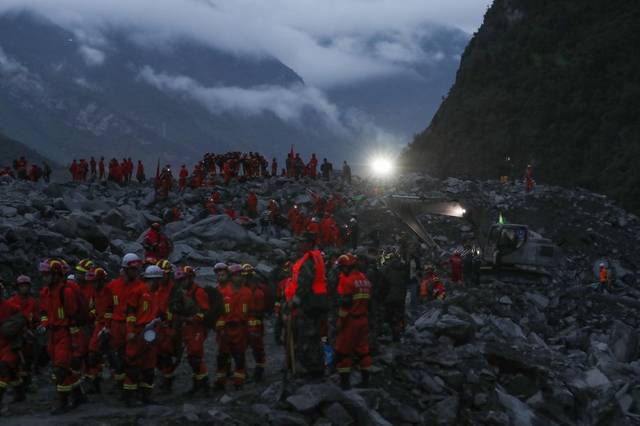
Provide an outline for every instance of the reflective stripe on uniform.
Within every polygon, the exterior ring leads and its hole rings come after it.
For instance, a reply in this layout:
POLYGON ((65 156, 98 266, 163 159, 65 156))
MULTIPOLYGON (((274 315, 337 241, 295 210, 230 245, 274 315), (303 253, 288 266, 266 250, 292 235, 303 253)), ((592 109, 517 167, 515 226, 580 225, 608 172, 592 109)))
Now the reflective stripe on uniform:
POLYGON ((126 318, 126 322, 136 322, 137 319, 136 316, 127 316, 126 318))
POLYGON ((58 392, 71 392, 72 388, 72 386, 70 385, 58 385, 57 384, 56 389, 58 392))
POLYGON ((370 299, 371 297, 369 293, 355 293, 357 294, 353 295, 353 300, 357 300, 370 299))
POLYGON ((125 383, 124 385, 123 383, 123 389, 126 390, 136 390, 138 389, 138 385, 136 384, 129 384, 125 383))
POLYGON ((119 300, 117 295, 113 295, 113 301, 114 305, 119 305, 119 300))

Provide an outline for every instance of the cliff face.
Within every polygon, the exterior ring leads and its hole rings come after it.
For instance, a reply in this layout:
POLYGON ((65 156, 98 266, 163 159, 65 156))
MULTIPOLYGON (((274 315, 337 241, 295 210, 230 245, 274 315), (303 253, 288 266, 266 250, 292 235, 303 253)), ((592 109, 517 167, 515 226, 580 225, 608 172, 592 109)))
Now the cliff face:
POLYGON ((537 180, 568 185, 577 185, 608 194, 635 212, 640 210, 640 51, 637 44, 640 3, 632 0, 615 0, 605 3, 594 0, 496 0, 485 15, 483 24, 464 52, 454 85, 427 129, 416 137, 403 156, 408 168, 423 170, 437 176, 470 176, 482 178, 497 178, 505 168, 505 157, 511 156, 517 175, 522 173, 527 163, 533 163, 537 180))

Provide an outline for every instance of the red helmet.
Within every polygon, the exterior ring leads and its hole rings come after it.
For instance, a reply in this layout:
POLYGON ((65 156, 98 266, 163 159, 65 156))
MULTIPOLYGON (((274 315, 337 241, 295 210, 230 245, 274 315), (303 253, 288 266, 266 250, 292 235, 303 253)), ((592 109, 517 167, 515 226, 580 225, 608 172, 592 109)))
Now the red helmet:
POLYGON ((356 264, 356 257, 349 253, 348 254, 344 254, 338 257, 338 258, 336 263, 340 266, 352 266, 356 264))

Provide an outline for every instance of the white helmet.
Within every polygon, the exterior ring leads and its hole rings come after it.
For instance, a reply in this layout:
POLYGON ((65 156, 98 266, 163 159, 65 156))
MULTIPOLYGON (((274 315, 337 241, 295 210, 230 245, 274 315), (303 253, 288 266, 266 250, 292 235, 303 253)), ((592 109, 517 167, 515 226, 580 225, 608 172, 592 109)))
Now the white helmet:
POLYGON ((142 263, 140 258, 139 257, 139 256, 134 253, 129 253, 124 255, 121 266, 124 268, 131 266, 138 266, 142 263))
POLYGON ((215 273, 216 272, 223 270, 228 270, 228 265, 224 263, 220 262, 220 263, 215 264, 214 269, 215 273))
POLYGON ((75 275, 73 274, 69 274, 66 279, 67 279, 67 281, 75 282, 75 275))
POLYGON ((149 278, 147 279, 156 278, 163 278, 164 273, 162 269, 159 267, 155 265, 151 265, 146 268, 146 269, 144 273, 144 278, 149 278))

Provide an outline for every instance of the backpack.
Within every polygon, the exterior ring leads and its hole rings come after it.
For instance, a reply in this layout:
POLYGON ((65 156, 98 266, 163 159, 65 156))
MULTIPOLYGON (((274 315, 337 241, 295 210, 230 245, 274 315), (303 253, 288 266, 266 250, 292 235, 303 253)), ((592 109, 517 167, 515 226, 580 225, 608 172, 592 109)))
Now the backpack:
POLYGON ((209 310, 205 312, 203 321, 206 327, 211 329, 215 329, 218 319, 222 314, 224 310, 224 305, 222 296, 220 292, 216 287, 207 286, 202 288, 207 294, 209 302, 209 310))
POLYGON ((61 287, 60 292, 60 299, 63 307, 65 303, 65 294, 64 290, 69 287, 72 291, 75 302, 77 308, 77 312, 71 317, 76 326, 82 326, 87 325, 91 323, 91 317, 89 303, 84 294, 78 287, 70 286, 66 285, 61 287))
POLYGON ((274 293, 271 287, 263 283, 258 284, 258 288, 263 292, 264 296, 264 312, 269 313, 273 312, 275 301, 274 293))

